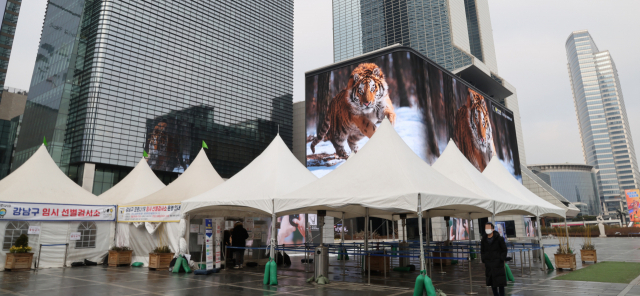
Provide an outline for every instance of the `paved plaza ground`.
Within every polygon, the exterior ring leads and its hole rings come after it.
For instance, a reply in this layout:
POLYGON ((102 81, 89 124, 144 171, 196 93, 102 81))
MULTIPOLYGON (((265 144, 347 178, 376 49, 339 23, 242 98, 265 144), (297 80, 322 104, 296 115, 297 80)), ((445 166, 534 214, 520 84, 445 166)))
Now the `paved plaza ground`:
MULTIPOLYGON (((382 274, 372 273, 371 285, 367 285, 367 278, 361 274, 356 261, 352 260, 344 265, 331 257, 331 283, 324 286, 306 283, 306 279, 314 274, 305 272, 306 266, 300 263, 300 257, 292 257, 293 266, 289 267, 279 267, 279 285, 271 287, 262 285, 264 267, 235 270, 224 270, 220 273, 207 276, 196 276, 192 274, 173 274, 166 271, 150 271, 145 268, 117 267, 87 267, 43 269, 37 272, 0 272, 0 295, 215 295, 362 295, 381 296, 412 295, 414 283, 417 273, 404 273, 394 272, 388 273, 386 279, 382 274), (345 269, 347 275, 341 275, 345 269)), ((557 271, 541 272, 539 262, 534 262, 531 274, 526 266, 522 277, 518 256, 516 254, 517 264, 510 264, 515 278, 515 283, 510 283, 507 289, 507 295, 640 295, 640 286, 621 284, 553 280, 554 277, 571 271, 557 271)), ((609 238, 593 240, 597 248, 599 261, 615 261, 640 262, 640 238, 609 238)), ((438 265, 433 268, 433 281, 436 287, 449 295, 464 295, 469 289, 469 274, 467 265, 465 260, 460 265, 444 267, 445 274, 440 274, 438 265)), ((492 295, 490 288, 484 287, 484 266, 476 260, 472 262, 473 288, 480 295, 492 295)), ((578 249, 582 239, 575 238, 572 245, 578 249)), ((546 252, 553 261, 554 250, 547 248, 546 252)), ((556 240, 544 240, 544 244, 555 244, 556 240)), ((578 259, 578 268, 584 267, 578 259)))

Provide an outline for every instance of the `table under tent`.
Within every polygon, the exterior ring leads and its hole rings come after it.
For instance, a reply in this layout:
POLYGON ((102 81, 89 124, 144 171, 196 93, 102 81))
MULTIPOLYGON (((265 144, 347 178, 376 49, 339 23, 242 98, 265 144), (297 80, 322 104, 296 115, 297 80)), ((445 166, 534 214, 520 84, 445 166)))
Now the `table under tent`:
POLYGON ((72 262, 87 260, 98 262, 107 251, 114 231, 116 207, 89 192, 78 185, 63 173, 51 157, 43 144, 22 166, 0 181, 0 213, 3 217, 0 221, 0 229, 4 230, 4 241, 0 257, 0 266, 5 267, 5 255, 21 234, 27 234, 34 254, 32 269, 39 256, 39 268, 59 267, 70 266, 72 262))
MULTIPOLYGON (((144 263, 144 267, 149 265, 149 259, 148 255, 154 248, 165 245, 169 247, 174 254, 179 254, 181 231, 188 231, 187 229, 180 229, 181 216, 180 211, 180 202, 208 191, 225 182, 211 164, 203 148, 184 172, 177 179, 167 186, 141 199, 119 205, 118 218, 119 223, 133 222, 128 226, 129 236, 129 244, 134 252, 134 261, 144 263), (137 223, 144 223, 147 227, 136 227, 137 223), (149 232, 146 228, 158 229, 154 232, 149 232)), ((184 243, 194 259, 200 258, 202 244, 196 235, 199 231, 193 234, 189 232, 184 243)))
MULTIPOLYGON (((253 229, 247 229, 250 237, 247 241, 245 262, 253 261, 261 265, 265 264, 267 260, 263 247, 269 241, 275 244, 275 229, 272 222, 276 217, 273 211, 274 199, 304 186, 318 179, 297 160, 278 134, 261 154, 242 170, 222 184, 204 193, 186 200, 182 201, 182 213, 192 223, 199 223, 203 219, 212 218, 214 224, 213 228, 222 231, 228 226, 233 228, 233 223, 225 223, 233 221, 241 221, 246 223, 249 218, 253 221, 253 229), (215 223, 222 227, 217 229, 215 223)), ((215 255, 216 268, 220 268, 222 252, 221 248, 216 248, 215 255)), ((216 246, 220 246, 222 239, 222 233, 214 233, 216 246)))
MULTIPOLYGON (((445 177, 430 166, 415 153, 411 149, 394 130, 386 118, 379 127, 374 135, 358 153, 350 155, 349 160, 319 180, 276 200, 276 212, 280 214, 323 211, 343 212, 345 217, 365 217, 365 253, 375 256, 389 256, 369 251, 368 238, 368 217, 373 216, 389 219, 395 219, 401 215, 417 216, 421 219, 425 210, 432 217, 449 216, 467 219, 473 219, 491 216, 495 208, 501 210, 522 210, 529 206, 486 197, 466 189, 445 177)), ((420 235, 420 270, 425 270, 422 223, 418 223, 420 235)))
MULTIPOLYGON (((114 186, 99 196, 104 200, 117 205, 125 204, 135 201, 166 187, 157 177, 148 164, 146 160, 142 158, 130 173, 123 179, 114 186)), ((118 221, 115 230, 115 237, 112 237, 112 245, 118 247, 132 247, 131 242, 131 236, 130 228, 139 228, 150 233, 156 232, 156 225, 147 225, 143 222, 132 223, 131 227, 129 222, 124 222, 118 221)), ((142 253, 134 249, 132 255, 132 262, 137 262, 148 256, 148 253, 142 253)), ((122 211, 119 207, 118 212, 122 211)))

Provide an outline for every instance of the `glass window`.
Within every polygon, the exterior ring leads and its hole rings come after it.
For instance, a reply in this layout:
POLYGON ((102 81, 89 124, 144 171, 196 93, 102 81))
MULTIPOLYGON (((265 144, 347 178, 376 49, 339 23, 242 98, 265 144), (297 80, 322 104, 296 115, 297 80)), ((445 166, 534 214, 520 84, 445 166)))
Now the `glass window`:
POLYGON ((80 240, 76 241, 76 248, 95 248, 96 237, 97 233, 97 227, 95 222, 82 222, 78 227, 77 231, 81 233, 81 237, 80 240))
POLYGON ((7 226, 5 230, 5 234, 3 244, 3 250, 9 250, 15 243, 15 242, 20 235, 28 233, 29 223, 27 222, 11 221, 7 226))

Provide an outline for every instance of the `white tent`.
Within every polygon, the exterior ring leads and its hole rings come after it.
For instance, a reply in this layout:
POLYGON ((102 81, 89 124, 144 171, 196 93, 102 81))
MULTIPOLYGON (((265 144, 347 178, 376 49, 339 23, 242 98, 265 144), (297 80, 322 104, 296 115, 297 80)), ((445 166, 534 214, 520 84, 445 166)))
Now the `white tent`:
MULTIPOLYGON (((165 187, 165 186, 157 177, 143 157, 129 174, 114 186, 99 196, 104 200, 118 205, 134 201, 142 198, 165 187)), ((128 223, 124 223, 118 222, 115 234, 115 245, 120 247, 125 246, 130 246, 131 237, 128 223)), ((156 225, 149 227, 154 231, 156 225)), ((134 254, 134 256, 142 256, 142 254, 134 254)), ((142 224, 138 224, 135 226, 142 226, 142 224)))
MULTIPOLYGON (((277 214, 273 211, 275 199, 315 181, 317 177, 304 167, 291 152, 278 134, 266 149, 246 167, 224 183, 204 193, 182 202, 182 214, 197 215, 202 214, 211 217, 251 217, 270 216, 273 225, 277 214)), ((271 227, 271 249, 270 254, 274 254, 275 242, 275 227, 271 227)))
POLYGON ((369 208, 369 215, 388 219, 392 219, 392 214, 415 214, 418 208, 418 195, 422 196, 422 210, 428 210, 432 216, 459 216, 465 218, 471 213, 474 218, 491 216, 492 200, 474 193, 460 186, 439 173, 414 153, 411 149, 394 130, 386 118, 381 124, 374 135, 358 153, 350 155, 349 160, 319 180, 276 200, 276 211, 279 215, 303 211, 328 210, 345 212, 345 218, 365 216, 365 208, 369 208))
POLYGON ((547 216, 565 218, 566 208, 560 208, 544 200, 530 191, 514 178, 505 168, 497 157, 494 157, 484 170, 483 175, 509 193, 520 198, 528 201, 536 206, 536 211, 533 215, 540 216, 547 216))
POLYGON ((232 216, 239 217, 245 216, 249 217, 266 216, 271 217, 273 213, 273 200, 302 187, 318 179, 298 161, 278 134, 266 149, 246 167, 224 183, 204 193, 186 200, 182 201, 182 213, 192 215, 204 213, 214 217, 232 216))
POLYGON ((143 157, 130 173, 123 179, 110 189, 100 195, 100 198, 111 203, 119 205, 129 203, 135 201, 151 194, 165 187, 164 183, 161 182, 149 166, 146 160, 143 157))
MULTIPOLYGON (((180 204, 184 200, 195 196, 210 190, 224 182, 224 181, 211 164, 205 152, 202 148, 196 157, 180 177, 167 186, 145 197, 120 206, 121 210, 131 206, 143 206, 180 204)), ((173 251, 177 253, 179 249, 179 241, 178 239, 180 235, 179 222, 180 217, 173 217, 169 216, 159 220, 150 219, 151 223, 157 223, 166 222, 159 226, 160 230, 153 233, 148 232, 146 227, 137 227, 133 224, 129 224, 129 244, 134 252, 134 261, 143 262, 147 267, 148 263, 148 255, 153 249, 161 244, 170 246, 173 251)))
POLYGON ((454 142, 451 139, 444 151, 433 166, 433 168, 459 185, 486 198, 494 200, 494 209, 493 214, 514 215, 512 214, 529 215, 536 215, 537 211, 536 205, 524 198, 507 192, 491 181, 475 168, 460 151, 454 142))
POLYGON ((0 229, 4 230, 4 242, 0 257, 0 266, 4 268, 5 255, 11 245, 20 234, 27 234, 28 227, 40 227, 39 234, 29 234, 29 244, 37 255, 39 244, 54 245, 42 248, 40 267, 63 267, 65 247, 57 244, 69 244, 67 264, 85 259, 97 262, 107 253, 115 219, 115 206, 97 197, 79 186, 63 173, 50 156, 43 144, 22 166, 0 181, 0 202, 6 211, 0 223, 0 229), (80 241, 70 241, 71 232, 81 232, 80 241))

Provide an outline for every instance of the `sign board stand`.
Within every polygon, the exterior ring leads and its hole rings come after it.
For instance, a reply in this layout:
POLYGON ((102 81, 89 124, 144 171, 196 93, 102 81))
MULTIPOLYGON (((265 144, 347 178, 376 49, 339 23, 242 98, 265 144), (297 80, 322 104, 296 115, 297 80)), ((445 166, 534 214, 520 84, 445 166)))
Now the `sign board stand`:
POLYGON ((214 259, 213 248, 214 244, 213 237, 213 223, 212 219, 208 218, 210 219, 205 219, 205 243, 206 265, 206 270, 211 270, 215 267, 213 267, 214 259))

